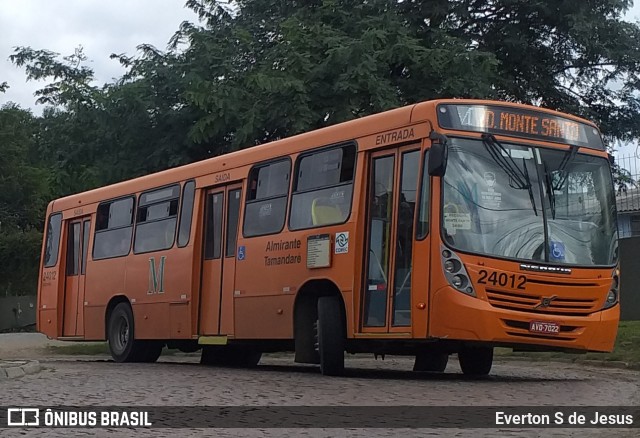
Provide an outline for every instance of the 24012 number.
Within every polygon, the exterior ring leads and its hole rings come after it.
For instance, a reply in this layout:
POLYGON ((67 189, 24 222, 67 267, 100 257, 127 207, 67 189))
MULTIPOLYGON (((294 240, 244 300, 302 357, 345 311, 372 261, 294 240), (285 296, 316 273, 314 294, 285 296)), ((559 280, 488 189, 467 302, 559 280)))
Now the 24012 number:
POLYGON ((490 274, 487 270, 479 270, 480 277, 478 282, 481 284, 490 284, 494 286, 509 287, 516 289, 524 290, 527 280, 526 276, 522 275, 511 274, 503 273, 498 273, 493 270, 490 274))

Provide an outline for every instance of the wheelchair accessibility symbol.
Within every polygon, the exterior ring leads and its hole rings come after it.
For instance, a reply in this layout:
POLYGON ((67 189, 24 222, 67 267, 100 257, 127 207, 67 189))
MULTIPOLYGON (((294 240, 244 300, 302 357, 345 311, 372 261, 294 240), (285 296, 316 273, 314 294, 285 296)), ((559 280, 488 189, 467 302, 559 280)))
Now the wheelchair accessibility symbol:
POLYGON ((246 256, 246 247, 244 246, 239 246, 238 249, 238 253, 237 257, 239 261, 241 261, 245 260, 246 256))
POLYGON ((550 244, 550 253, 551 259, 556 260, 564 260, 565 258, 565 247, 563 243, 561 242, 557 242, 551 241, 550 244))

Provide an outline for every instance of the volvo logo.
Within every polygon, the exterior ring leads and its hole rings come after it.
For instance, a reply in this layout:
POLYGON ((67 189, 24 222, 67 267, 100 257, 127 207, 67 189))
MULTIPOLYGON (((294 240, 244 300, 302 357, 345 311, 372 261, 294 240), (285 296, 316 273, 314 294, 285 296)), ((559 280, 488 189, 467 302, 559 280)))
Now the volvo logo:
POLYGON ((542 298, 540 303, 539 303, 533 308, 535 309, 544 308, 548 308, 553 300, 554 300, 558 298, 555 294, 554 296, 548 297, 544 297, 542 298))

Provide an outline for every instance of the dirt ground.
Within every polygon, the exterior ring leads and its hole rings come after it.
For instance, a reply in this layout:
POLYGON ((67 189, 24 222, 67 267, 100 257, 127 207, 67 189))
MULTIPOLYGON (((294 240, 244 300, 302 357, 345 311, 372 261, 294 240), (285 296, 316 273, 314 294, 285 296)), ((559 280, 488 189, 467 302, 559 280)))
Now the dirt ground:
POLYGON ((69 342, 58 341, 49 339, 44 335, 39 333, 8 333, 6 334, 0 334, 0 359, 36 359, 47 355, 47 349, 51 346, 69 346, 69 342))

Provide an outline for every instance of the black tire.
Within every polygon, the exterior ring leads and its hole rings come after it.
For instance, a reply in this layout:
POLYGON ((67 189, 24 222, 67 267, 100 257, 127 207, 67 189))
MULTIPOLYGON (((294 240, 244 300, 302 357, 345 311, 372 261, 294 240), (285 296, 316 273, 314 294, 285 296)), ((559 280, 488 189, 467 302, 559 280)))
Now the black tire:
POLYGON ((107 337, 110 351, 115 362, 136 362, 140 354, 141 347, 140 343, 135 341, 134 332, 134 320, 132 310, 128 303, 118 303, 109 316, 107 337))
POLYGON ((464 347, 458 354, 459 363, 463 373, 468 376, 477 377, 488 375, 491 369, 493 360, 493 347, 477 346, 474 347, 464 347))
POLYGON ((444 372, 446 368, 448 361, 449 356, 447 353, 431 352, 426 353, 419 353, 416 357, 414 365, 413 371, 418 372, 444 372))
POLYGON ((333 296, 329 297, 320 297, 318 301, 318 321, 317 325, 318 347, 320 358, 320 370, 323 375, 332 376, 342 375, 344 371, 344 356, 346 331, 344 318, 342 316, 341 304, 338 298, 333 296))

